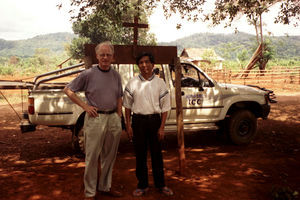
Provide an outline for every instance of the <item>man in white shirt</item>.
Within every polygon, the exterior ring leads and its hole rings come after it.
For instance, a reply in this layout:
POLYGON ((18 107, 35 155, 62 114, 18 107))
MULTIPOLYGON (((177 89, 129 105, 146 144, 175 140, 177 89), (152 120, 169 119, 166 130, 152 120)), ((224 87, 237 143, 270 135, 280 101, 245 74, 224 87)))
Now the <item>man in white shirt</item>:
POLYGON ((125 108, 126 127, 129 137, 133 138, 136 157, 136 176, 138 180, 137 189, 133 191, 133 196, 143 196, 148 190, 148 186, 147 150, 149 145, 151 155, 152 169, 155 187, 157 188, 163 193, 168 196, 173 195, 173 191, 165 185, 162 154, 160 141, 164 139, 164 128, 167 114, 171 107, 170 104, 170 96, 168 90, 164 81, 153 74, 154 58, 151 53, 143 53, 137 57, 136 62, 140 70, 140 74, 129 81, 125 88, 124 94, 123 105, 125 108), (132 125, 130 118, 132 112, 132 125))

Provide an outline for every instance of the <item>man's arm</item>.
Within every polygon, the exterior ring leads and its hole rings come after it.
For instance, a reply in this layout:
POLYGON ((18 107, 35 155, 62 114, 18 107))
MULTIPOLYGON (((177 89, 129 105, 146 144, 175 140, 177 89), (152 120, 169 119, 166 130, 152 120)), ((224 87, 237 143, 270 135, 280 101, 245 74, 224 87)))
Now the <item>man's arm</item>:
POLYGON ((129 139, 131 140, 133 136, 133 132, 132 130, 130 116, 131 118, 131 109, 125 108, 125 115, 126 125, 126 129, 129 139))
POLYGON ((119 99, 118 97, 117 104, 117 113, 121 118, 122 116, 122 103, 123 105, 122 97, 120 97, 119 99))
POLYGON ((66 95, 76 104, 83 108, 89 115, 89 116, 96 117, 98 116, 97 109, 96 107, 91 106, 87 104, 78 97, 75 92, 74 92, 70 89, 67 87, 65 87, 64 90, 63 90, 66 95))
POLYGON ((164 138, 164 129, 167 116, 167 112, 168 114, 167 110, 166 112, 161 113, 161 125, 158 131, 158 135, 160 140, 163 140, 164 138))

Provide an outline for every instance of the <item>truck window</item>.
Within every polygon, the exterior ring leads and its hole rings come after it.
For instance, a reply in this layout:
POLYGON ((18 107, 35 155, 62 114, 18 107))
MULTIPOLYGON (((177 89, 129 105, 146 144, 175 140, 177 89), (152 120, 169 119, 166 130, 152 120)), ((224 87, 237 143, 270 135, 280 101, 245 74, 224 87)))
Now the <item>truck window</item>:
MULTIPOLYGON (((209 80, 195 68, 192 65, 183 63, 185 64, 181 64, 182 69, 181 80, 181 87, 198 87, 200 86, 205 87, 210 87, 209 80)), ((175 83, 175 70, 174 66, 170 66, 171 78, 172 78, 173 86, 175 83)))
POLYGON ((163 79, 165 82, 165 77, 162 65, 155 65, 153 70, 154 74, 158 76, 158 77, 163 79))

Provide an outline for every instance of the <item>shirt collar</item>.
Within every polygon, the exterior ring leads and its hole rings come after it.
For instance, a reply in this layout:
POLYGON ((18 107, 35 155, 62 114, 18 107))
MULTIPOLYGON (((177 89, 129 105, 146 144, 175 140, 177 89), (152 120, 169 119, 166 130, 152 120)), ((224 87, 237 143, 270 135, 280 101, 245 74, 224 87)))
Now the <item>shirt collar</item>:
POLYGON ((97 65, 97 67, 100 71, 105 72, 109 72, 111 68, 111 67, 107 70, 105 70, 101 69, 99 65, 97 65))
MULTIPOLYGON (((146 79, 140 74, 137 76, 139 77, 141 81, 146 81, 146 79)), ((155 76, 154 72, 152 75, 148 80, 149 81, 153 80, 155 76)))

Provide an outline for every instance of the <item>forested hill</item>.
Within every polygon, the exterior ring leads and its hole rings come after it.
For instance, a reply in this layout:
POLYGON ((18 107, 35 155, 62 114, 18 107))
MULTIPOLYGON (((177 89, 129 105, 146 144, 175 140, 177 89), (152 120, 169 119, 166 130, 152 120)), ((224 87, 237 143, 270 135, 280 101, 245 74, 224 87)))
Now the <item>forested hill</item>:
MULTIPOLYGON (((257 47, 256 42, 256 36, 245 33, 229 34, 200 33, 185 37, 172 42, 164 43, 159 43, 159 45, 166 45, 177 46, 179 54, 184 48, 192 48, 190 47, 199 48, 212 48, 221 56, 226 59, 235 59, 236 55, 244 50, 248 51, 250 57, 254 51, 257 47)), ((293 58, 300 59, 300 36, 278 36, 276 37, 265 37, 272 41, 273 48, 275 52, 275 57, 280 58, 293 58)))
MULTIPOLYGON (((179 54, 184 48, 194 47, 195 48, 213 48, 219 55, 225 59, 236 59, 237 54, 246 50, 248 52, 248 56, 251 56, 257 46, 255 43, 256 40, 254 35, 244 33, 230 34, 199 33, 167 43, 160 43, 157 45, 166 45, 177 46, 179 54)), ((56 54, 62 53, 65 49, 65 45, 70 43, 75 36, 73 33, 54 33, 52 34, 40 35, 29 39, 23 40, 8 41, 6 40, 0 39, 0 56, 11 56, 26 57, 33 56, 36 49, 41 48, 47 49, 56 54)), ((282 36, 280 37, 269 37, 272 41, 273 48, 275 51, 275 57, 280 58, 293 58, 300 59, 300 36, 282 36)))
POLYGON ((16 40, 12 41, 0 39, 0 56, 9 56, 28 57, 34 55, 36 49, 41 48, 49 49, 49 50, 55 54, 57 54, 62 53, 65 49, 65 44, 70 44, 71 40, 75 37, 75 35, 71 33, 62 32, 60 33, 56 33, 41 35, 29 39, 21 40, 16 40))

